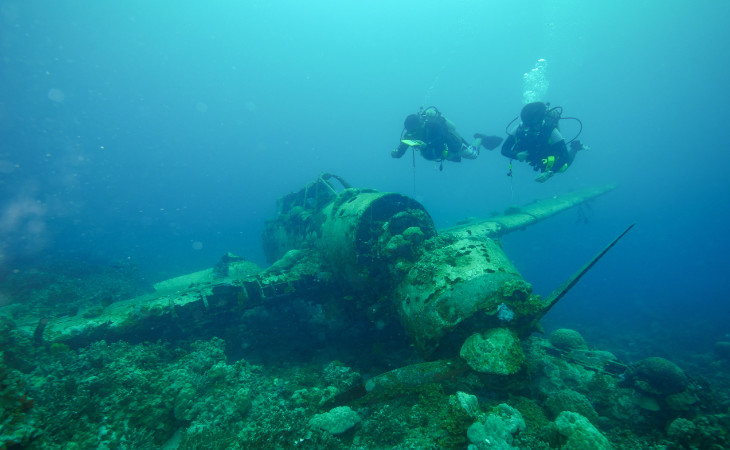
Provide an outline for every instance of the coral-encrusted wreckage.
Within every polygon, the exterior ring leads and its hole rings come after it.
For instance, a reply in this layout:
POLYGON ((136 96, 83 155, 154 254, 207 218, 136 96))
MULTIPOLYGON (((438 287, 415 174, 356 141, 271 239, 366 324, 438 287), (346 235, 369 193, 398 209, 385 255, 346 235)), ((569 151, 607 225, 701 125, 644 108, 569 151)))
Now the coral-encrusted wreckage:
POLYGON ((437 232, 429 213, 418 202, 404 195, 352 188, 341 178, 326 173, 304 188, 279 200, 277 216, 267 223, 263 236, 265 253, 272 265, 264 270, 233 255, 227 255, 213 268, 156 284, 154 294, 111 305, 96 317, 74 316, 45 325, 45 339, 74 346, 98 339, 152 340, 165 334, 167 326, 190 330, 214 323, 213 317, 302 297, 317 302, 354 302, 371 320, 389 322, 397 319, 422 357, 428 361, 459 357, 474 370, 485 373, 512 374, 521 368, 520 338, 529 336, 539 325, 539 320, 628 229, 547 299, 532 294, 532 289, 501 249, 498 238, 612 190, 611 186, 581 191, 514 209, 505 215, 437 232), (483 359, 484 345, 501 347, 506 354, 496 368, 483 359))
MULTIPOLYGON (((503 251, 498 238, 607 193, 611 186, 582 190, 512 209, 503 215, 438 231, 424 206, 404 195, 353 188, 339 176, 324 174, 302 189, 279 199, 276 216, 267 222, 262 241, 271 266, 265 269, 229 253, 213 268, 157 283, 152 293, 87 309, 77 314, 19 323, 12 344, 67 357, 65 374, 79 372, 80 381, 48 381, 44 389, 57 401, 79 402, 75 388, 91 401, 98 391, 97 407, 106 412, 84 416, 89 430, 104 429, 95 437, 57 427, 90 445, 107 445, 122 436, 132 445, 165 445, 169 448, 456 448, 639 448, 651 441, 641 435, 661 426, 677 445, 714 444, 712 429, 726 427, 722 414, 697 419, 697 404, 710 402, 680 368, 664 358, 648 358, 630 367, 607 351, 592 350, 574 330, 558 329, 547 339, 534 336, 541 319, 628 230, 623 232, 545 299, 535 294, 503 251), (288 336, 291 353, 320 354, 314 373, 275 347, 278 335, 288 336), (252 365, 254 347, 282 363, 282 373, 252 365), (137 388, 126 373, 111 376, 109 367, 144 367, 144 388, 137 388), (113 414, 103 408, 119 408, 121 426, 98 421, 113 414), (316 337, 289 337, 304 324, 312 325, 316 337), (171 342, 188 350, 166 351, 171 342), (148 410, 150 426, 138 410, 148 410), (157 406, 147 409, 144 398, 157 406)), ((14 412, 15 442, 26 443, 44 439, 38 423, 23 419, 31 407, 20 381, 13 381, 10 398, 21 398, 14 412)), ((46 444, 61 434, 47 435, 46 444)))

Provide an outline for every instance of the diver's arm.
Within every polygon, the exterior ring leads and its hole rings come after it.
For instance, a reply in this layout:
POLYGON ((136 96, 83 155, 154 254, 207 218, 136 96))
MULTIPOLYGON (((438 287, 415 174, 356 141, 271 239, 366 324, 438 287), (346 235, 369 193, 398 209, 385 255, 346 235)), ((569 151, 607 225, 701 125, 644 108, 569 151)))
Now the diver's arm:
POLYGON ((415 134, 404 129, 401 134, 399 144, 397 148, 391 151, 392 158, 401 158, 409 148, 407 144, 402 141, 405 139, 419 139, 413 135, 415 134))
POLYGON ((392 149, 391 156, 394 158, 401 158, 405 153, 409 147, 409 146, 402 142, 401 142, 397 148, 393 150, 392 149))

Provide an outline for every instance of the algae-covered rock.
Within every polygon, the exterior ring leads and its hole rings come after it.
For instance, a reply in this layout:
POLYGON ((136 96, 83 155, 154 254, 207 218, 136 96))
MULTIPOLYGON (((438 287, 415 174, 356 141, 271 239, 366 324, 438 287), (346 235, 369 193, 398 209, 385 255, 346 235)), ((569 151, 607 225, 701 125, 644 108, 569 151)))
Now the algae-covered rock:
POLYGON ((341 434, 355 426, 361 420, 357 412, 346 406, 332 408, 329 412, 315 415, 309 422, 310 427, 324 430, 332 434, 341 434))
POLYGON ((578 413, 584 416, 592 423, 597 423, 598 418, 598 414, 588 399, 582 394, 573 390, 565 389, 550 395, 546 401, 546 405, 549 411, 555 416, 564 411, 570 411, 578 413))
POLYGON ((584 339, 580 333, 574 330, 568 329, 557 329, 549 337, 550 342, 554 347, 565 350, 587 349, 587 345, 584 339))
POLYGON ((677 418, 670 423, 667 429, 667 436, 675 442, 683 445, 689 448, 689 445, 697 434, 698 432, 697 426, 690 420, 683 418, 677 418))
POLYGON ((34 438, 42 433, 43 424, 30 413, 35 400, 28 396, 22 373, 13 369, 5 364, 5 353, 0 350, 0 449, 15 448, 24 448, 31 443, 34 438))
POLYGON ((516 409, 506 404, 499 404, 492 413, 487 416, 484 420, 473 424, 467 429, 467 437, 476 449, 510 449, 517 448, 512 446, 514 436, 526 428, 525 422, 520 412, 516 409))
POLYGON ((650 394, 661 395, 669 395, 679 393, 686 389, 688 382, 687 377, 681 368, 672 362, 660 357, 650 357, 640 361, 634 366, 632 375, 636 381, 636 386, 643 391, 650 394))
POLYGON ((461 407, 469 416, 474 417, 478 416, 479 410, 479 403, 477 398, 475 395, 466 393, 461 391, 458 391, 455 397, 455 401, 453 401, 453 396, 449 399, 461 407))
POLYGON ((584 450, 588 449, 595 450, 608 450, 612 448, 608 439, 604 436, 592 425, 588 419, 578 413, 567 411, 562 411, 555 420, 555 425, 558 432, 562 437, 566 439, 565 443, 561 448, 565 450, 584 450))
POLYGON ((467 338, 460 350, 461 357, 466 360, 470 367, 478 372, 499 375, 509 375, 517 373, 525 362, 525 357, 518 339, 512 331, 506 328, 496 328, 483 333, 476 333, 467 338))
POLYGON ((676 394, 669 395, 664 398, 665 402, 670 409, 674 411, 691 411, 701 400, 689 389, 688 389, 676 394))

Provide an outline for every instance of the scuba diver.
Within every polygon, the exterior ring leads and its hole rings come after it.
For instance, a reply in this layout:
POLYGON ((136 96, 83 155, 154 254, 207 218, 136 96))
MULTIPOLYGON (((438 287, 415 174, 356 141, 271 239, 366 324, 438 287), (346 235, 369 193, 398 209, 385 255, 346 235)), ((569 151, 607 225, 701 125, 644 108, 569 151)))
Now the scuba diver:
POLYGON ((440 112, 436 107, 432 106, 421 110, 416 114, 412 114, 406 117, 399 146, 390 153, 393 158, 401 158, 409 148, 419 151, 425 159, 441 163, 439 170, 443 170, 443 160, 458 162, 463 158, 474 159, 478 156, 480 145, 491 151, 498 147, 502 140, 500 136, 488 136, 478 133, 474 135, 475 140, 470 144, 457 132, 454 124, 444 116, 440 112))
MULTIPOLYGON (((571 165, 578 151, 588 149, 577 138, 582 130, 582 124, 579 119, 571 117, 561 117, 563 107, 556 107, 550 108, 550 103, 534 102, 524 106, 520 114, 521 122, 512 133, 508 129, 517 118, 513 119, 507 127, 508 137, 503 144, 501 153, 508 158, 527 162, 537 171, 542 173, 534 180, 541 183, 547 181, 556 173, 562 173, 571 165), (580 128, 578 134, 567 143, 558 129, 560 119, 572 119, 578 121, 580 128)), ((512 174, 511 168, 508 176, 512 174)))

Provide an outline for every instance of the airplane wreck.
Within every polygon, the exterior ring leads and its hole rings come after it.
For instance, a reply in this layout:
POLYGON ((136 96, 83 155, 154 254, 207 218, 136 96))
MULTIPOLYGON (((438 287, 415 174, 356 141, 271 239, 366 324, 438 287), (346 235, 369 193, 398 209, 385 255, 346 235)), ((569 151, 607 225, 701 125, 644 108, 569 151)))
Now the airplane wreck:
POLYGON ((511 209, 503 215, 438 231, 423 205, 405 195, 353 188, 339 176, 324 174, 298 191, 278 199, 276 216, 267 222, 263 236, 264 249, 271 266, 263 270, 253 263, 226 254, 215 267, 155 284, 155 292, 109 305, 102 310, 42 321, 34 327, 34 340, 45 343, 56 342, 75 347, 97 340, 128 340, 134 342, 164 338, 173 330, 184 329, 188 335, 214 327, 224 318, 229 321, 254 308, 300 299, 315 303, 344 305, 374 323, 398 321, 424 362, 370 379, 369 389, 409 379, 414 382, 433 380, 455 371, 471 369, 485 374, 508 375, 519 371, 523 358, 519 342, 538 328, 541 317, 626 233, 627 229, 546 299, 532 293, 532 288, 501 249, 499 238, 613 190, 612 186, 586 189, 511 209))

